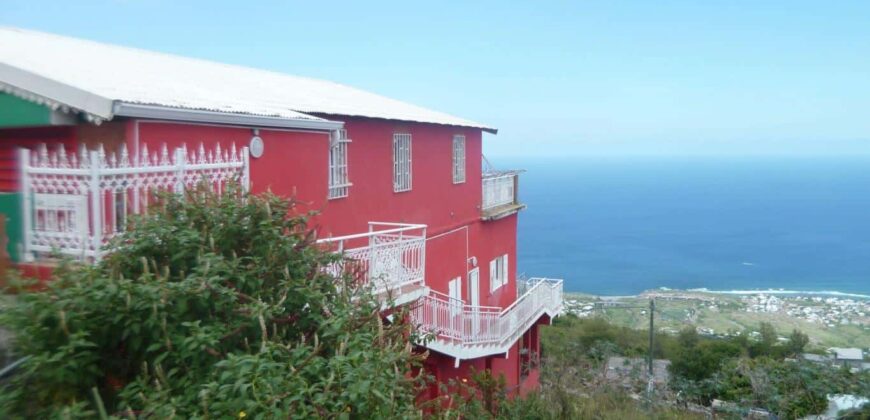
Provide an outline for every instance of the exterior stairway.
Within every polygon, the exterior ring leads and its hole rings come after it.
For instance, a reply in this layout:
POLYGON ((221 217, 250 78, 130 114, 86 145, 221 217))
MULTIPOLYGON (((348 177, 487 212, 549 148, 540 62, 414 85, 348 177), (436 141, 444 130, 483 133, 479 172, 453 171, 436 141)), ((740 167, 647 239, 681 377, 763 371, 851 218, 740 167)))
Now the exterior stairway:
POLYGON ((431 350, 454 357, 457 364, 462 360, 507 353, 511 347, 541 316, 546 315, 552 318, 560 314, 562 307, 563 281, 555 279, 531 278, 523 285, 524 293, 511 305, 505 308, 465 305, 463 302, 433 291, 419 300, 411 313, 413 321, 422 331, 430 334, 430 339, 422 344, 431 350))

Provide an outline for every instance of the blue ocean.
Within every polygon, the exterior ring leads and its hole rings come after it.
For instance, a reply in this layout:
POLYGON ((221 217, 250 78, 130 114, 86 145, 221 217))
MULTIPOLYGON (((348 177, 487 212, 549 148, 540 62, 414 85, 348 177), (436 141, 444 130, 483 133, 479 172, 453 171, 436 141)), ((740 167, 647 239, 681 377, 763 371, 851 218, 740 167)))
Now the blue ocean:
POLYGON ((520 214, 519 231, 518 271, 527 275, 565 278, 565 290, 602 295, 629 295, 660 287, 683 289, 704 288, 719 291, 776 289, 870 294, 870 157, 612 157, 515 159, 499 161, 499 166, 527 168, 520 181, 520 198, 529 208, 520 214))

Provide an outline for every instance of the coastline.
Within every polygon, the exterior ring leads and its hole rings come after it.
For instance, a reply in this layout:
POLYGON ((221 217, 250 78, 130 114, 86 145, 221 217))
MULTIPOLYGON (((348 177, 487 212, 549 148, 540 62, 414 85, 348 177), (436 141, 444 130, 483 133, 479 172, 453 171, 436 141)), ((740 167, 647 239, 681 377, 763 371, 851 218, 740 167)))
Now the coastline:
POLYGON ((675 334, 688 326, 692 326, 703 335, 724 337, 757 332, 762 321, 773 325, 783 339, 795 328, 809 335, 812 345, 821 350, 832 346, 870 348, 870 296, 828 291, 800 291, 779 289, 714 291, 703 289, 684 290, 661 288, 645 291, 636 295, 602 296, 580 293, 564 292, 564 313, 583 318, 600 317, 618 325, 639 329, 648 329, 649 315, 646 308, 650 298, 656 299, 656 329, 664 333, 675 334))
POLYGON ((690 293, 724 295, 776 295, 799 296, 821 296, 838 297, 870 300, 870 294, 866 294, 825 290, 819 290, 815 291, 809 290, 767 289, 721 290, 711 290, 707 288, 675 289, 664 287, 647 290, 634 295, 598 295, 581 292, 564 291, 566 295, 593 297, 603 300, 635 299, 657 293, 690 293))

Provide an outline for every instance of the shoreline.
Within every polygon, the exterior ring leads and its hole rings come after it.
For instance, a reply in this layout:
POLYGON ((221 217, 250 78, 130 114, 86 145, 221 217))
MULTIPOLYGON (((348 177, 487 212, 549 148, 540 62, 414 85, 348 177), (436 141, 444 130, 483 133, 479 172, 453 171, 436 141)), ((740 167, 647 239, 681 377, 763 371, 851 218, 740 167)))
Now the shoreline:
POLYGON ((687 326, 694 326, 701 335, 725 337, 738 334, 742 331, 757 332, 760 324, 766 322, 772 324, 780 334, 786 335, 794 329, 801 330, 809 336, 814 345, 821 347, 851 347, 870 348, 870 296, 829 291, 801 291, 780 289, 711 291, 704 289, 685 290, 662 288, 645 291, 634 296, 601 296, 566 292, 563 299, 564 312, 581 318, 602 317, 616 325, 639 329, 648 328, 649 316, 645 308, 650 298, 656 299, 656 328, 663 332, 675 334, 687 326))
POLYGON ((802 290, 773 289, 741 290, 711 290, 706 288, 676 289, 661 287, 656 289, 650 289, 634 295, 597 295, 579 291, 565 291, 564 295, 582 296, 609 301, 627 299, 635 299, 649 296, 655 294, 671 294, 688 293, 738 296, 761 295, 813 296, 818 297, 822 296, 870 300, 870 294, 866 294, 825 290, 806 291, 802 290))

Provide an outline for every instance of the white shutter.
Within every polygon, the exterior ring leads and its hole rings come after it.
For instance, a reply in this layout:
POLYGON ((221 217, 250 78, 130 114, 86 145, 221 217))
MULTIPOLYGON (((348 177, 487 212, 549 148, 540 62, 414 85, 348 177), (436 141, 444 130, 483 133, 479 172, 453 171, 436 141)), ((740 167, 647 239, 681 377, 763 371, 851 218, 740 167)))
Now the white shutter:
POLYGON ((494 291, 499 287, 496 283, 497 279, 497 259, 495 259, 490 261, 490 292, 494 291))
POLYGON ((504 261, 503 266, 503 270, 502 285, 504 285, 508 283, 509 274, 508 265, 508 256, 506 253, 503 257, 504 261))
POLYGON ((347 133, 345 129, 340 129, 337 136, 331 136, 329 155, 329 190, 328 199, 347 197, 349 189, 351 185, 349 181, 348 173, 347 144, 351 142, 347 137, 347 133))

